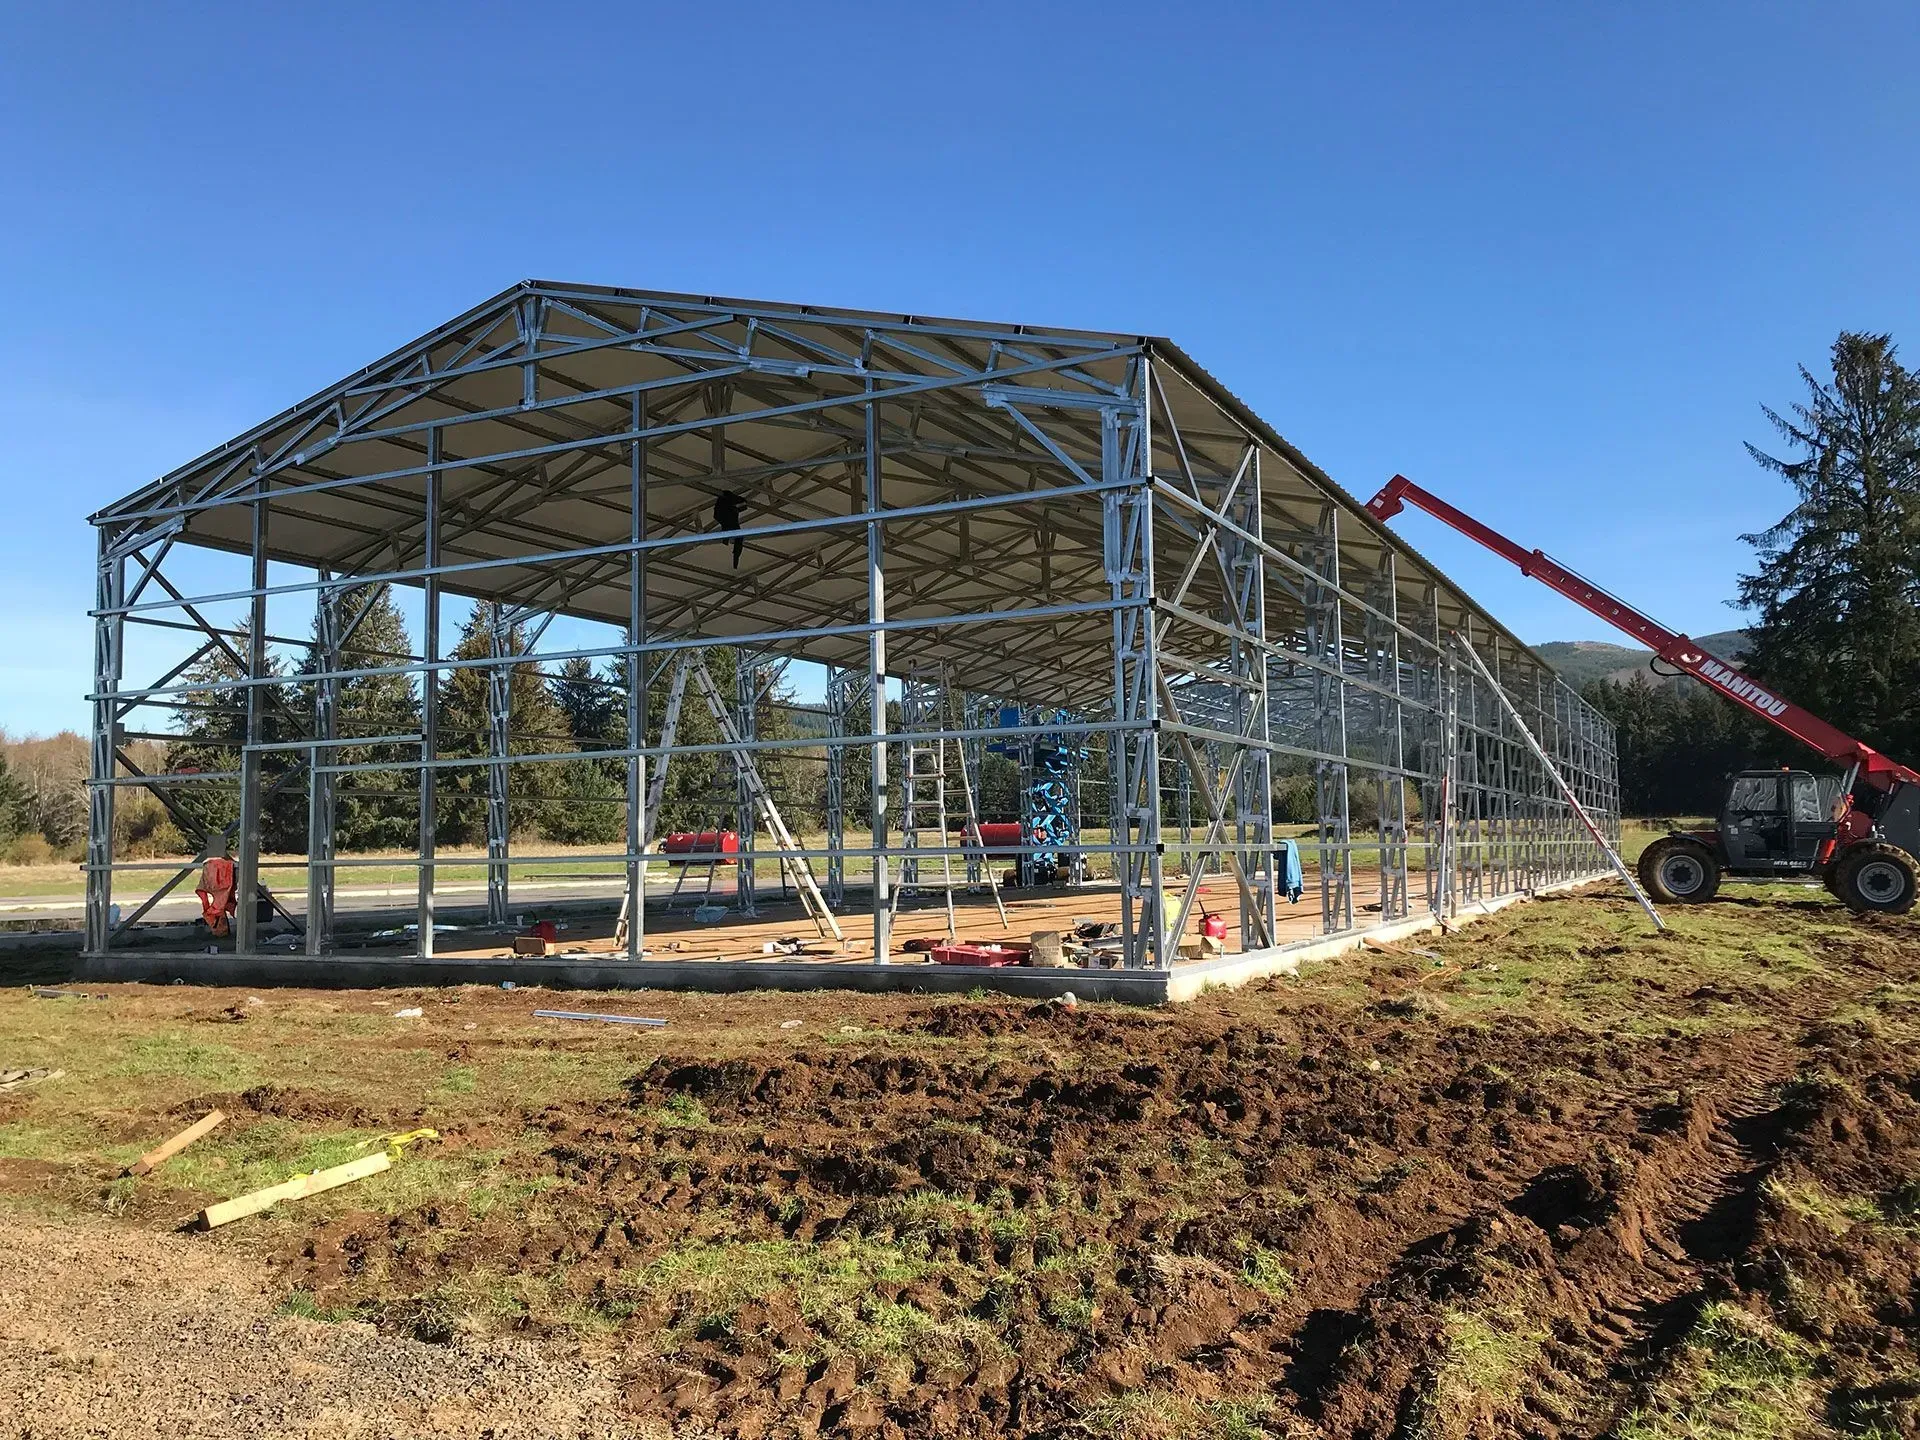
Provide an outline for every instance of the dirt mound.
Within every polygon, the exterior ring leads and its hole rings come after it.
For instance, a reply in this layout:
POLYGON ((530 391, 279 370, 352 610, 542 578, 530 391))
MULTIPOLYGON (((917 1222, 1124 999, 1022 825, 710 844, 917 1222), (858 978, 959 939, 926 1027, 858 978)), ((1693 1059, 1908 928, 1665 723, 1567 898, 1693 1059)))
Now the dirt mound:
POLYGON ((1858 943, 1857 968, 1826 988, 1677 981, 1660 1022, 1606 1030, 1524 1010, 1485 1023, 1382 966, 1358 1005, 1290 1001, 1280 989, 1160 1015, 998 1003, 933 1002, 842 1039, 744 1043, 728 1054, 658 1053, 609 1101, 529 1109, 543 1147, 504 1164, 487 1189, 388 1217, 365 1212, 316 1228, 281 1256, 286 1280, 326 1307, 443 1344, 483 1313, 516 1330, 594 1337, 631 1410, 742 1436, 1070 1436, 1604 1434, 1633 1414, 1671 1415, 1683 1435, 1720 1343, 1811 1357, 1789 1398, 1815 1425, 1910 1424, 1911 1344, 1888 1345, 1888 1326, 1914 1326, 1920 1077, 1878 1027, 1901 1020, 1920 952, 1870 936, 1858 943), (1736 1006, 1759 1023, 1693 1025, 1688 1007, 1736 1006), (1884 992, 1872 1023, 1832 1018, 1873 986, 1884 992))

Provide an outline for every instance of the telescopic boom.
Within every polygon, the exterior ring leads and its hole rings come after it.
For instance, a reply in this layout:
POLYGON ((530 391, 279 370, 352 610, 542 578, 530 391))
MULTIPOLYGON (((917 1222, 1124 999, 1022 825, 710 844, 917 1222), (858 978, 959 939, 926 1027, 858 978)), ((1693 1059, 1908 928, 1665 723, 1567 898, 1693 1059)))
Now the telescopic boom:
POLYGON ((1747 678, 1735 667, 1711 654, 1688 636, 1674 633, 1536 549, 1527 550, 1402 476, 1397 474, 1367 503, 1368 512, 1383 523, 1410 503, 1513 562, 1520 570, 1647 645, 1661 659, 1691 675, 1754 714, 1841 765, 1858 768, 1859 777, 1882 791, 1898 783, 1920 783, 1920 775, 1747 678))

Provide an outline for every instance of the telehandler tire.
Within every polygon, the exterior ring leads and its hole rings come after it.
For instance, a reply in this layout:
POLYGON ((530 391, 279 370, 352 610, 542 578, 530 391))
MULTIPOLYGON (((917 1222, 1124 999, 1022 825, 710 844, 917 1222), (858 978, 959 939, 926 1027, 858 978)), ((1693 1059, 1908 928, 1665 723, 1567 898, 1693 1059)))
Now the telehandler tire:
POLYGON ((1721 866, 1709 848, 1695 840, 1681 837, 1667 837, 1655 842, 1644 851, 1639 861, 1638 872, 1643 887, 1657 899, 1667 903, 1704 903, 1715 897, 1721 878, 1721 866))
POLYGON ((1912 909, 1920 892, 1920 869, 1912 856, 1899 847, 1882 842, 1865 842, 1851 847, 1840 856, 1833 866, 1833 886, 1841 901, 1856 913, 1904 914, 1912 909))

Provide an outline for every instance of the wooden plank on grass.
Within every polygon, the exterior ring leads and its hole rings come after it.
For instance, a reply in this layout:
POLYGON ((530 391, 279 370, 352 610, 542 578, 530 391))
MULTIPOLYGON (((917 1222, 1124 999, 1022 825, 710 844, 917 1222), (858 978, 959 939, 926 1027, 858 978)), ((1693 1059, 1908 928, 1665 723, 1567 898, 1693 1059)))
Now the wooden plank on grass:
POLYGON ((296 1177, 282 1183, 208 1207, 199 1218, 202 1228, 211 1229, 267 1209, 283 1200, 304 1198, 377 1174, 390 1168, 393 1160, 387 1151, 383 1150, 356 1160, 296 1177))
POLYGON ((145 1175, 219 1126, 226 1118, 222 1111, 215 1109, 189 1127, 143 1155, 127 1169, 126 1173, 133 1176, 145 1175))

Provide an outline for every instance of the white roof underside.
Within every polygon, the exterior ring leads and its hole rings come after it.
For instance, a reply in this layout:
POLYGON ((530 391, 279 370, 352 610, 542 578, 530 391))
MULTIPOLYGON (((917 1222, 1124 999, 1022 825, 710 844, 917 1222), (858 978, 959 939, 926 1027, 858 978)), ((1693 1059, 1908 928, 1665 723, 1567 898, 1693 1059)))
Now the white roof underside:
MULTIPOLYGON (((882 502, 895 509, 1039 492, 1043 501, 896 520, 885 526, 888 619, 913 621, 1107 599, 1100 499, 1083 488, 1102 473, 1100 414, 1084 402, 1124 393, 1134 355, 1153 357, 1153 474, 1217 493, 1257 445, 1266 538, 1291 552, 1335 509, 1342 577, 1354 591, 1391 556, 1404 623, 1434 595, 1442 627, 1471 626, 1524 670, 1543 663, 1167 340, 529 281, 99 513, 94 523, 144 533, 184 515, 180 542, 247 552, 255 471, 270 484, 269 556, 353 576, 401 572, 423 563, 426 481, 415 474, 439 425, 442 564, 511 560, 512 565, 447 575, 446 591, 626 625, 630 605, 625 555, 549 561, 551 555, 630 539, 632 386, 649 384, 646 423, 689 427, 647 443, 646 531, 654 539, 711 530, 714 496, 727 489, 744 498, 747 527, 851 516, 863 508, 864 409, 851 401, 871 383, 889 394, 881 408, 882 502), (1070 465, 982 390, 980 371, 1016 388, 1057 391, 1075 403, 1022 405, 1070 465), (716 446, 710 422, 731 415, 716 446), (531 358, 535 405, 525 405, 531 358)), ((845 524, 794 535, 749 537, 738 572, 721 540, 653 552, 646 568, 650 635, 723 638, 867 621, 867 529, 845 524)), ((940 625, 903 634, 891 663, 945 661, 956 686, 1081 706, 1111 698, 1112 617, 1096 614, 1014 624, 940 625)), ((794 639, 767 648, 828 663, 865 667, 868 641, 857 634, 794 639)), ((1156 574, 1177 577, 1196 543, 1171 524, 1156 524, 1156 574)), ((1269 634, 1301 624, 1300 604, 1269 582, 1269 634)), ((1189 607, 1210 612, 1225 602, 1211 566, 1194 581, 1189 607)))

